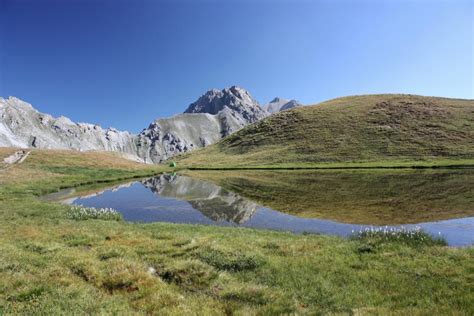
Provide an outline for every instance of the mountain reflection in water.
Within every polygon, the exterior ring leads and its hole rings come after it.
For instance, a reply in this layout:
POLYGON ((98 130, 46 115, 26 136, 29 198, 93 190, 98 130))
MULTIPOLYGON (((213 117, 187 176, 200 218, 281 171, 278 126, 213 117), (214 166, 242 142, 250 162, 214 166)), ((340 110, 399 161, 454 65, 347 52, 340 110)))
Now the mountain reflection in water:
POLYGON ((205 216, 214 221, 226 221, 238 224, 242 224, 249 220, 256 210, 258 206, 256 203, 249 201, 234 193, 225 190, 219 186, 211 183, 194 179, 190 177, 164 174, 141 182, 144 186, 159 196, 175 198, 188 201, 194 209, 198 210, 205 216))
MULTIPOLYGON (((370 208, 370 216, 360 217, 360 212, 353 212, 359 216, 355 222, 353 216, 346 220, 332 217, 335 213, 332 209, 328 214, 317 210, 322 206, 323 210, 328 208, 329 198, 320 196, 328 191, 312 192, 289 201, 280 207, 283 191, 279 192, 273 188, 272 192, 278 196, 262 195, 258 198, 248 199, 238 192, 248 196, 266 188, 264 184, 247 179, 243 182, 237 182, 231 173, 219 175, 225 184, 221 186, 215 174, 208 173, 213 182, 202 180, 202 172, 199 178, 173 174, 165 174, 138 182, 130 183, 85 196, 66 199, 67 203, 79 204, 94 207, 111 207, 121 212, 127 221, 144 222, 165 222, 230 226, 239 226, 290 231, 298 233, 305 232, 333 234, 347 237, 351 232, 381 224, 376 221, 380 216, 373 216, 375 210, 370 208), (312 216, 306 217, 309 203, 296 203, 302 200, 311 202, 318 200, 326 202, 314 206, 318 217, 312 216), (288 207, 297 211, 304 208, 303 214, 287 212, 288 207), (375 219, 375 222, 359 223, 360 218, 375 219), (232 190, 224 188, 226 183, 232 190), (236 183, 245 183, 240 186, 236 183)), ((462 187, 459 197, 450 195, 450 201, 438 201, 443 207, 443 211, 435 214, 441 216, 433 220, 423 221, 413 221, 424 216, 405 219, 405 224, 402 218, 393 223, 388 223, 389 227, 399 227, 402 223, 407 228, 421 227, 435 236, 440 232, 451 245, 469 245, 474 243, 474 216, 468 197, 463 196, 470 190, 462 187), (446 207, 451 201, 454 205, 452 216, 446 207)), ((343 184, 339 183, 338 189, 345 200, 340 200, 333 202, 341 207, 341 214, 347 211, 342 206, 350 203, 343 184)), ((383 204, 379 201, 375 201, 375 195, 370 195, 353 204, 361 206, 371 203, 383 204)), ((411 213, 405 210, 402 215, 416 213, 414 209, 411 213)), ((274 185, 276 181, 266 181, 267 185, 274 185)), ((323 182, 327 175, 322 175, 318 178, 323 182)), ((292 193, 298 192, 298 188, 294 188, 292 193)), ((449 185, 454 181, 449 177, 449 185)), ((289 180, 285 183, 293 183, 294 180, 289 180)), ((422 178, 423 184, 429 183, 422 178)), ((282 176, 277 172, 274 176, 282 176)), ((438 199, 443 195, 437 194, 438 199)), ((263 172, 261 179, 265 179, 263 172)), ((331 190, 330 186, 324 190, 331 190)), ((385 211, 382 207, 379 212, 385 211)), ((392 199, 390 206, 394 205, 392 199)))

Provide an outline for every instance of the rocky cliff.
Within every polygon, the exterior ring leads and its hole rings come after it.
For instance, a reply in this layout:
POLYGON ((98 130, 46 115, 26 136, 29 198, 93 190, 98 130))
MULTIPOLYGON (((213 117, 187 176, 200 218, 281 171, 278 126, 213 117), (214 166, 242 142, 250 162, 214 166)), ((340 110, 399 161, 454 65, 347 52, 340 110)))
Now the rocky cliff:
POLYGON ((135 143, 135 136, 127 132, 117 130, 113 128, 104 129, 100 126, 86 123, 76 123, 67 118, 62 116, 56 118, 48 114, 41 113, 35 109, 29 104, 15 97, 11 97, 7 99, 0 98, 0 147, 40 148, 55 149, 70 149, 84 151, 91 150, 120 152, 126 157, 139 160, 135 143))
POLYGON ((185 112, 170 118, 156 120, 137 135, 111 128, 105 129, 97 125, 85 123, 76 123, 65 117, 56 118, 50 115, 39 112, 29 104, 19 99, 12 97, 6 99, 0 98, 0 147, 38 148, 109 151, 116 151, 131 159, 147 162, 159 163, 175 155, 209 145, 234 132, 269 115, 269 113, 261 108, 247 90, 234 86, 221 90, 211 89, 189 106, 185 112))
POLYGON ((222 90, 213 89, 208 91, 195 102, 190 105, 186 110, 185 113, 202 113, 217 114, 222 110, 226 109, 244 125, 246 124, 255 122, 269 115, 269 113, 261 108, 257 101, 253 99, 249 92, 237 86, 233 86, 222 90))
POLYGON ((233 87, 220 90, 213 89, 208 91, 196 101, 188 106, 185 113, 166 119, 158 119, 140 133, 137 138, 139 156, 147 161, 160 162, 180 153, 189 151, 212 144, 224 137, 236 131, 269 115, 252 97, 249 92, 239 87, 233 87))

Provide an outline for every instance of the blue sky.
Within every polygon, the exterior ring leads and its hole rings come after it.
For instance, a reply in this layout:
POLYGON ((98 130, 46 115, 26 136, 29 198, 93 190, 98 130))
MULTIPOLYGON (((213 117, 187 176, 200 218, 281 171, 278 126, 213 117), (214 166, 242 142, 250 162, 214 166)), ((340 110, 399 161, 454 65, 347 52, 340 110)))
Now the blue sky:
POLYGON ((6 97, 12 95, 28 101, 41 111, 56 115, 65 115, 76 121, 84 121, 138 132, 156 118, 169 116, 184 111, 187 106, 208 89, 238 85, 248 89, 259 102, 266 103, 276 96, 296 99, 307 104, 347 95, 377 93, 404 93, 465 98, 474 98, 473 33, 473 1, 450 0, 388 1, 272 1, 268 0, 196 1, 45 0, 0 0, 0 96, 6 97))

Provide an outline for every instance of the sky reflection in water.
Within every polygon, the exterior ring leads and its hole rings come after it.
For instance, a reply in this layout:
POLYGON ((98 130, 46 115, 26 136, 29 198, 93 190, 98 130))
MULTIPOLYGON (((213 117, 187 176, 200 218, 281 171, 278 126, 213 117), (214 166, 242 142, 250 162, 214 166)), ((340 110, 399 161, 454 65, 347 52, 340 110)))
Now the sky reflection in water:
MULTIPOLYGON (((247 227, 288 231, 299 233, 305 232, 348 236, 354 231, 376 226, 346 223, 338 221, 324 219, 299 217, 274 210, 260 205, 231 191, 226 190, 216 184, 186 176, 174 175, 162 175, 157 177, 116 187, 88 196, 69 199, 67 202, 92 207, 108 207, 116 209, 123 214, 125 220, 136 222, 164 222, 247 227)), ((474 245, 474 216, 405 225, 402 227, 411 228, 420 227, 427 232, 435 236, 440 233, 447 241, 449 245, 456 246, 474 245)), ((390 225, 387 227, 401 227, 401 225, 390 225)))

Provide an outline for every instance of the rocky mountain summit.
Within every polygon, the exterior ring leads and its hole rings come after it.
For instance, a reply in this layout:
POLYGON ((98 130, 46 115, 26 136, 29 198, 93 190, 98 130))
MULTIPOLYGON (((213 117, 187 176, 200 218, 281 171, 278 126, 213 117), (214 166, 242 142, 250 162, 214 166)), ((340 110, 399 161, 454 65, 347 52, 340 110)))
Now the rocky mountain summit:
POLYGON ((186 110, 185 113, 203 113, 216 114, 225 109, 229 111, 242 122, 248 122, 253 123, 269 115, 267 112, 261 108, 257 101, 246 90, 236 86, 234 86, 221 90, 213 89, 208 91, 195 102, 190 105, 186 110))
POLYGON ((282 111, 290 109, 295 107, 302 106, 298 101, 294 100, 290 100, 277 97, 271 101, 263 107, 263 109, 271 114, 282 111))
MULTIPOLYGON (((50 115, 39 112, 31 105, 13 96, 7 99, 0 98, 0 147, 67 149, 83 151, 91 150, 104 151, 113 151, 121 153, 124 157, 149 163, 159 163, 177 154, 189 151, 212 144, 252 123, 256 122, 270 115, 269 111, 262 109, 256 100, 245 89, 235 86, 221 90, 213 89, 208 91, 196 101, 189 105, 185 112, 170 118, 158 119, 153 122, 138 135, 112 128, 105 129, 97 125, 85 123, 76 123, 63 116, 56 118, 50 115)), ((292 100, 280 105, 280 109, 290 106, 292 100)))
POLYGON ((161 162, 175 155, 212 144, 234 132, 269 115, 253 98, 247 90, 234 86, 221 90, 214 89, 208 91, 196 101, 190 105, 184 113, 165 119, 158 119, 152 123, 138 135, 137 140, 139 157, 143 157, 145 161, 161 162))

